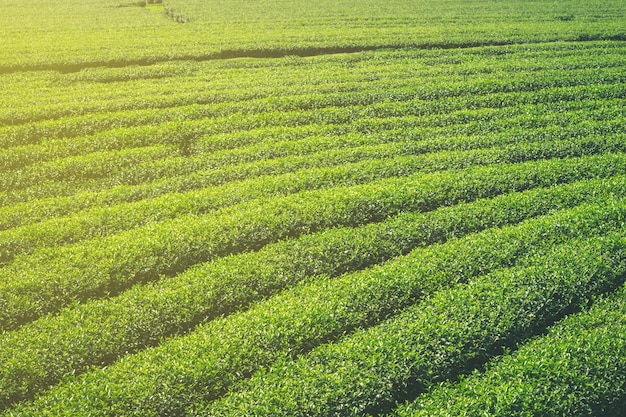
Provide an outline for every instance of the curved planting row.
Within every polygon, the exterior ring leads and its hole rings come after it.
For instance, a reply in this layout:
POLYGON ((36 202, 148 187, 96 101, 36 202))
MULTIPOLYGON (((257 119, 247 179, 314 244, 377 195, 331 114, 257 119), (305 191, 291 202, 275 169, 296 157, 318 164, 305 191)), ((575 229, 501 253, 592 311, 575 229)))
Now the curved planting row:
MULTIPOLYGON (((261 109, 255 110, 254 102, 245 102, 240 109, 229 102, 223 105, 229 114, 203 110, 196 105, 185 108, 177 108, 172 120, 155 120, 144 125, 121 129, 126 124, 115 120, 112 126, 101 132, 83 132, 81 137, 81 130, 72 125, 57 134, 38 130, 35 125, 29 124, 23 128, 39 139, 59 137, 63 139, 45 140, 37 145, 20 146, 8 149, 2 155, 3 170, 11 170, 39 162, 91 152, 121 148, 127 146, 144 146, 176 142, 177 136, 192 142, 200 135, 216 133, 219 125, 228 123, 227 131, 236 131, 241 128, 248 129, 267 124, 278 125, 272 121, 275 112, 289 112, 292 120, 305 120, 303 113, 324 110, 328 118, 334 118, 333 113, 339 114, 343 111, 350 111, 352 119, 366 115, 370 117, 383 117, 401 114, 405 115, 426 116, 461 110, 508 107, 530 104, 560 102, 585 99, 590 100, 622 98, 626 95, 622 84, 615 84, 616 80, 606 80, 612 83, 607 85, 597 82, 590 85, 578 85, 550 88, 535 87, 529 91, 515 92, 471 92, 466 95, 438 98, 414 99, 411 91, 389 91, 370 93, 357 92, 352 99, 341 95, 316 95, 311 98, 303 97, 298 100, 280 100, 272 98, 270 103, 260 102, 261 109), (229 121, 235 114, 240 117, 245 114, 248 122, 240 127, 229 121), (181 123, 182 119, 188 122, 196 121, 186 134, 181 123), (76 134, 69 140, 66 130, 76 134), (314 104, 315 100, 321 100, 321 105, 314 104), (362 106, 369 106, 365 113, 362 106), (210 122, 204 119, 215 120, 210 122)), ((135 113, 131 112, 125 116, 130 120, 141 120, 135 113)), ((2 137, 10 138, 11 134, 6 132, 2 137)), ((100 122, 86 122, 98 126, 100 122)))
POLYGON ((354 109, 356 113, 362 106, 375 105, 400 110, 403 102, 423 115, 440 113, 444 108, 448 111, 463 108, 474 108, 478 105, 487 105, 495 99, 503 103, 518 100, 520 104, 538 100, 543 94, 536 92, 563 89, 566 98, 568 90, 582 90, 582 96, 611 85, 620 90, 620 84, 626 81, 621 67, 579 70, 564 79, 560 71, 551 72, 546 70, 536 74, 529 81, 527 73, 515 73, 505 76, 500 75, 490 76, 483 73, 476 84, 463 80, 453 84, 447 83, 432 91, 424 91, 411 84, 404 86, 394 84, 388 88, 371 90, 366 82, 355 92, 301 94, 284 97, 274 95, 234 102, 183 105, 171 108, 135 110, 89 114, 50 121, 35 122, 20 126, 0 128, 0 147, 5 148, 39 143, 57 138, 69 139, 94 134, 121 127, 138 127, 184 120, 190 121, 208 118, 227 121, 233 116, 247 116, 253 119, 269 120, 266 114, 281 112, 299 113, 327 109, 354 109))
POLYGON ((193 102, 202 102, 204 97, 213 97, 212 102, 235 96, 243 91, 258 91, 260 87, 269 87, 276 91, 276 74, 280 75, 280 86, 298 84, 305 92, 308 86, 318 89, 331 82, 343 85, 371 80, 372 70, 382 77, 378 82, 392 79, 396 81, 417 75, 440 82, 443 77, 452 78, 460 74, 464 75, 502 73, 522 70, 532 72, 556 68, 572 70, 597 66, 596 51, 602 50, 603 68, 624 64, 621 43, 596 42, 583 44, 554 43, 550 45, 535 44, 531 49, 513 45, 497 49, 507 49, 494 60, 492 48, 451 50, 443 57, 438 51, 414 50, 377 51, 375 60, 367 53, 345 57, 319 56, 296 61, 287 59, 250 62, 172 62, 143 67, 101 68, 63 75, 45 73, 0 75, 4 87, 9 94, 0 124, 11 124, 74 115, 80 112, 104 112, 136 107, 153 106, 168 102, 170 98, 161 97, 153 103, 149 99, 164 93, 173 100, 169 106, 175 106, 179 97, 190 97, 193 102), (53 91, 53 96, 36 96, 40 108, 26 107, 33 99, 23 87, 26 82, 34 86, 45 86, 53 91), (311 85, 303 85, 299 82, 303 76, 313 77, 311 85), (85 97, 85 91, 90 93, 86 101, 76 102, 76 96, 85 97), (158 81, 165 78, 177 81, 169 85, 158 81), (228 81, 237 76, 237 86, 228 81), (452 57, 455 61, 453 66, 449 65, 452 57), (201 97, 197 101, 192 97, 201 97))
POLYGON ((352 411, 367 411, 402 394, 402 383, 412 381, 415 376, 428 380, 460 372, 471 358, 480 358, 529 335, 587 298, 617 286, 626 266, 626 241, 620 236, 625 210, 624 200, 609 199, 599 204, 585 205, 524 222, 518 226, 495 229, 415 251, 382 266, 333 279, 319 278, 252 307, 249 311, 207 323, 189 335, 166 342, 160 346, 122 359, 118 364, 59 385, 27 407, 10 411, 11 415, 60 415, 75 413, 90 415, 182 415, 188 413, 238 415, 311 415, 348 414, 352 411), (381 325, 355 333, 339 343, 323 345, 359 328, 372 325, 413 304, 409 309, 381 325), (610 237, 572 243, 571 238, 605 235, 610 237), (521 267, 473 278, 519 262, 521 267), (234 385, 242 385, 218 403, 212 403, 234 385), (553 294, 564 294, 561 302, 545 303, 553 294), (484 340, 484 350, 468 341, 484 340), (589 280, 588 270, 596 271, 597 280, 589 280))
POLYGON ((186 411, 188 415, 232 416, 318 416, 385 412, 399 400, 416 395, 441 381, 456 377, 483 363, 489 358, 543 331, 549 325, 593 300, 597 296, 616 289, 623 283, 626 276, 626 239, 621 230, 598 238, 575 240, 533 257, 515 268, 496 271, 452 288, 442 290, 381 325, 357 332, 338 343, 323 345, 299 359, 281 358, 265 372, 261 371, 218 402, 204 406, 198 401, 186 411))
POLYGON ((474 416, 561 415, 566 412, 568 416, 577 417, 593 415, 619 415, 626 405, 624 382, 626 378, 626 337, 626 288, 622 287, 616 293, 597 301, 591 309, 568 317, 549 330, 547 335, 530 342, 511 355, 507 355, 489 364, 484 374, 477 373, 455 385, 449 384, 435 388, 412 403, 402 407, 393 414, 399 417, 430 417, 455 415, 474 416))
MULTIPOLYGON (((394 50, 280 59, 243 59, 82 70, 71 74, 52 71, 0 75, 6 98, 0 117, 0 416, 14 416, 378 415, 391 412, 401 416, 472 412, 498 413, 617 413, 626 402, 622 384, 621 339, 606 333, 623 325, 598 322, 576 334, 567 317, 611 317, 592 305, 609 293, 608 305, 620 306, 626 272, 626 151, 624 45, 620 42, 574 42, 444 50, 394 50), (545 354, 544 367, 523 365, 540 348, 545 354), (596 337, 588 350, 569 335, 596 337), (547 346, 555 331, 567 347, 547 346), (611 355, 618 355, 618 368, 601 367, 611 355), (565 352, 573 363, 559 363, 556 354, 565 352), (563 370, 551 381, 545 369, 563 370), (529 380, 526 385, 511 374, 516 370, 529 380), (544 404, 530 404, 533 392, 544 404)), ((555 22, 554 28, 587 27, 578 17, 555 22)), ((116 11, 156 16, 152 7, 116 11)), ((370 18, 352 22, 353 29, 372 25, 370 18)), ((194 26, 173 24, 184 32, 194 26)), ((312 18, 313 26, 327 19, 312 18)))
POLYGON ((39 250, 28 256, 20 257, 0 270, 0 329, 15 328, 46 313, 55 311, 73 301, 116 294, 133 284, 180 272, 193 264, 229 254, 258 249, 267 243, 334 226, 357 225, 382 219, 402 211, 428 211, 439 207, 515 191, 573 181, 578 179, 607 177, 624 172, 626 160, 623 154, 606 154, 601 156, 537 161, 517 164, 502 164, 400 178, 378 180, 362 185, 303 192, 288 196, 260 199, 237 205, 203 216, 187 215, 107 237, 94 239, 78 244, 39 250))
POLYGON ((68 183, 75 183, 86 182, 90 180, 97 180, 112 173, 126 169, 131 169, 143 163, 151 163, 171 157, 172 149, 164 145, 125 149, 117 151, 98 152, 56 160, 46 163, 39 164, 16 171, 11 171, 0 174, 0 191, 8 192, 22 189, 32 185, 45 186, 46 182, 57 183, 61 182, 68 183))
MULTIPOLYGON (((87 154, 88 160, 94 160, 93 165, 87 162, 83 170, 94 170, 91 179, 82 180, 69 161, 82 161, 81 157, 65 159, 28 167, 23 170, 7 172, 0 176, 0 189, 5 190, 3 199, 8 203, 17 202, 21 199, 42 198, 92 189, 102 189, 121 184, 135 184, 168 176, 175 172, 179 175, 201 169, 206 156, 184 157, 186 145, 179 147, 174 139, 174 157, 161 159, 134 166, 130 168, 107 171, 93 154, 87 154), (48 169, 57 178, 41 184, 47 177, 48 169)), ((352 119, 362 117, 350 113, 336 114, 341 120, 327 120, 332 123, 344 123, 351 121, 357 124, 353 127, 358 130, 367 129, 372 118, 382 121, 378 128, 421 125, 437 127, 490 120, 495 117, 508 118, 524 115, 529 128, 539 123, 545 123, 553 118, 557 120, 569 120, 574 117, 573 112, 578 111, 590 121, 616 118, 621 114, 620 107, 621 99, 614 100, 602 100, 562 102, 558 101, 540 106, 536 104, 523 106, 498 108, 486 108, 478 110, 461 110, 436 117, 410 119, 414 116, 388 114, 383 117, 365 117, 365 126, 352 119)), ((326 116, 323 112, 310 112, 300 114, 308 119, 306 123, 323 123, 326 116)), ((291 113, 275 113, 274 116, 290 124, 291 113)), ((126 151, 111 151, 112 156, 124 155, 126 151)), ((209 119, 206 123, 215 126, 219 125, 218 121, 209 119)), ((364 113, 377 111, 363 106, 364 113)), ((209 155, 209 165, 213 165, 212 159, 209 155)))
MULTIPOLYGON (((170 176, 154 181, 149 181, 133 186, 118 186, 98 192, 83 192, 71 196, 34 200, 0 208, 0 230, 38 222, 50 217, 66 216, 83 210, 158 197, 163 194, 185 192, 237 180, 246 180, 249 176, 268 175, 277 175, 294 171, 298 169, 319 168, 337 163, 346 164, 346 158, 336 158, 342 154, 349 153, 353 161, 357 155, 368 156, 362 152, 355 154, 356 149, 344 150, 329 153, 307 152, 314 149, 320 150, 333 145, 340 148, 369 144, 406 143, 398 148, 401 153, 417 154, 449 150, 469 150, 518 143, 529 143, 601 135, 612 137, 626 132, 622 118, 588 121, 580 113, 569 114, 580 122, 564 125, 543 125, 540 129, 527 127, 498 129, 496 122, 490 123, 490 133, 477 134, 473 131, 481 127, 468 128, 460 136, 455 134, 457 127, 431 129, 427 128, 397 129, 380 133, 369 132, 365 135, 353 133, 330 136, 334 128, 324 136, 294 140, 270 141, 245 147, 240 151, 230 151, 218 152, 196 159, 198 170, 186 173, 182 165, 172 165, 170 176), (228 169, 223 165, 244 160, 256 161, 249 149, 265 156, 284 150, 292 155, 299 153, 309 156, 298 160, 293 158, 251 165, 236 165, 228 169)), ((282 132, 272 129, 255 133, 255 137, 265 133, 269 137, 281 134, 288 136, 310 133, 308 129, 282 132)), ((394 155, 383 147, 379 150, 389 157, 394 155)), ((236 141, 241 139, 225 136, 224 141, 236 141)), ((372 154, 372 158, 383 156, 372 154)))
MULTIPOLYGON (((596 68, 594 62, 583 56, 568 56, 567 61, 570 77, 563 78, 559 68, 564 62, 562 56, 545 57, 542 66, 536 69, 530 67, 524 72, 517 71, 511 58, 484 62, 486 57, 471 58, 471 64, 458 66, 451 70, 422 64, 408 73, 406 67, 398 64, 400 54, 393 54, 380 60, 362 59, 358 66, 346 58, 328 62, 309 59, 308 65, 290 66, 287 72, 284 67, 254 68, 225 68, 193 72, 185 78, 170 76, 166 78, 177 82, 165 85, 152 80, 118 83, 113 90, 111 85, 90 84, 86 87, 65 82, 66 88, 56 94, 57 100, 65 99, 65 105, 56 104, 39 109, 25 109, 20 112, 12 111, 14 118, 8 115, 2 118, 5 124, 29 123, 31 127, 0 128, 1 135, 14 137, 9 143, 22 144, 40 141, 32 127, 40 125, 39 135, 43 137, 73 135, 85 129, 79 128, 74 131, 61 128, 63 124, 78 122, 82 126, 92 117, 93 132, 105 127, 97 119, 110 118, 117 112, 131 111, 141 115, 133 125, 141 125, 143 118, 163 119, 158 113, 166 114, 179 107, 197 104, 222 107, 220 103, 229 104, 234 110, 238 102, 271 97, 274 104, 276 97, 291 109, 296 106, 300 95, 316 93, 330 94, 324 101, 333 102, 332 97, 341 102, 350 99, 356 90, 370 90, 375 86, 367 85, 368 75, 375 71, 380 78, 375 85, 380 91, 377 95, 383 97, 396 89, 409 86, 422 97, 429 99, 443 98, 450 95, 475 94, 503 91, 518 91, 525 88, 533 89, 588 83, 591 78, 602 82, 602 73, 611 74, 624 63, 617 52, 613 50, 613 55, 605 54, 602 69, 596 68), (417 87, 407 75, 417 75, 428 87, 417 87), (299 82, 302 77, 318 79, 317 83, 305 85, 299 82), (535 74, 532 83, 528 83, 526 77, 531 70, 535 74), (236 76, 238 81, 236 87, 227 82, 236 76), (88 99, 76 101, 76 97, 85 97, 85 90, 89 91, 88 99), (211 93, 198 92, 202 87, 211 93), (352 63, 351 67, 346 67, 345 62, 352 63), (25 116, 35 112, 29 119, 25 116), (152 109, 148 113, 142 109, 152 109), (125 97, 119 94, 125 91, 125 97)), ((359 92, 363 102, 371 102, 365 92, 359 92)), ((460 53, 461 60, 468 58, 460 53)))
MULTIPOLYGON (((266 120, 275 112, 290 112, 297 116, 297 111, 307 111, 326 109, 354 108, 356 112, 363 106, 371 106, 368 110, 381 113, 378 117, 384 116, 383 112, 390 114, 411 114, 425 116, 464 109, 477 109, 487 107, 507 107, 535 103, 624 97, 624 90, 621 84, 614 84, 616 80, 611 80, 612 84, 606 85, 599 83, 568 86, 556 88, 538 88, 520 92, 474 92, 464 95, 439 98, 415 99, 411 90, 388 91, 368 93, 359 91, 354 93, 316 95, 282 100, 271 98, 271 102, 263 101, 248 101, 240 108, 227 102, 223 106, 228 113, 251 116, 257 113, 259 119, 266 120), (403 110, 402 102, 410 107, 410 111, 403 110)), ((20 146, 8 149, 2 155, 3 170, 16 169, 33 163, 92 152, 121 148, 127 146, 144 146, 175 142, 172 138, 179 134, 180 123, 171 123, 173 117, 177 122, 208 118, 227 121, 230 115, 215 111, 204 111, 195 104, 186 108, 176 108, 176 113, 167 120, 155 120, 144 125, 121 129, 125 123, 117 121, 102 132, 88 132, 68 139, 66 130, 76 133, 82 130, 72 126, 57 134, 39 130, 32 123, 24 127, 35 137, 48 139, 36 145, 20 146), (52 141, 57 136, 61 138, 52 141)), ((195 137, 203 133, 203 129, 214 129, 215 122, 209 124, 200 120, 189 134, 195 137)), ((142 120, 135 112, 130 112, 124 117, 130 120, 142 120)), ((10 138, 11 134, 6 132, 2 137, 10 138)), ((97 126, 100 122, 95 121, 90 124, 97 126)), ((151 117, 157 117, 152 110, 151 117)))
MULTIPOLYGON (((194 268, 174 279, 160 281, 151 286, 137 287, 109 300, 89 303, 61 311, 60 315, 41 319, 0 337, 0 361, 6 365, 0 373, 1 404, 7 405, 30 396, 69 375, 75 375, 94 365, 104 365, 130 352, 158 343, 161 338, 186 331, 202 321, 238 310, 259 299, 296 284, 309 276, 322 274, 336 276, 344 272, 357 270, 413 249, 492 227, 499 227, 586 202, 598 202, 613 196, 626 197, 626 181, 623 175, 606 180, 584 181, 545 189, 541 188, 439 209, 431 212, 402 214, 382 222, 354 228, 337 229, 269 245, 259 251, 220 259, 194 268)), ((595 233, 593 228, 601 220, 610 228, 613 212, 597 208, 587 211, 584 220, 576 215, 580 210, 558 215, 560 228, 547 238, 531 241, 528 237, 548 234, 549 217, 528 223, 519 230, 534 230, 522 239, 516 239, 514 245, 522 245, 517 253, 521 253, 536 245, 560 240, 566 219, 575 219, 577 223, 566 235, 573 236, 595 233)), ((501 245, 509 232, 488 232, 491 239, 501 245)), ((484 237, 468 238, 454 247, 460 250, 473 239, 488 239, 484 237)))
MULTIPOLYGON (((362 163, 342 165, 328 169, 316 169, 273 177, 261 177, 216 188, 209 188, 181 194, 167 194, 162 197, 83 213, 65 218, 56 218, 32 225, 0 232, 0 264, 10 261, 17 255, 30 253, 38 248, 76 242, 96 236, 105 236, 151 223, 188 214, 203 215, 213 210, 256 199, 299 192, 303 190, 352 185, 389 177, 410 175, 416 172, 427 172, 465 168, 469 166, 508 163, 542 159, 558 158, 626 151, 626 135, 616 135, 609 138, 601 137, 550 141, 468 151, 435 153, 414 157, 400 157, 384 160, 368 160, 362 163)), ((403 153, 409 144, 401 144, 398 154, 403 153)), ((392 145, 385 145, 384 152, 395 150, 392 145)))

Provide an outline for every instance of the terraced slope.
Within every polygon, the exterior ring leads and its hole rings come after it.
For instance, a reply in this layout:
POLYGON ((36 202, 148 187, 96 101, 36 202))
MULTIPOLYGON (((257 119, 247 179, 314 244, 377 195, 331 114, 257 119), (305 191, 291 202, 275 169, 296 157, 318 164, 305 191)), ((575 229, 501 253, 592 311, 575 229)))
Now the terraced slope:
POLYGON ((226 2, 169 0, 164 3, 53 0, 56 19, 46 15, 37 0, 17 4, 0 0, 6 8, 7 55, 0 57, 0 317, 0 416, 135 416, 568 415, 611 415, 626 404, 623 382, 626 255, 626 45, 622 40, 625 5, 609 1, 557 4, 538 1, 523 10, 512 2, 440 1, 434 8, 420 2, 317 2, 226 2), (27 54, 17 55, 27 42, 19 34, 40 23, 27 54), (118 27, 107 48, 98 35, 118 27), (65 38, 64 44, 43 48, 43 39, 65 38), (133 45, 134 37, 159 30, 157 35, 133 45))

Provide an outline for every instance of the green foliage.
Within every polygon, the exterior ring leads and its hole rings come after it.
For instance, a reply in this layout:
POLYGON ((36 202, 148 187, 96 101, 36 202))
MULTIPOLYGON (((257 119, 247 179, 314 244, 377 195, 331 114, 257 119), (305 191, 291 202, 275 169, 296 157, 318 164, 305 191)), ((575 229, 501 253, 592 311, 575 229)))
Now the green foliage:
POLYGON ((518 416, 522 415, 543 416, 566 416, 617 415, 623 411, 625 394, 624 389, 626 340, 624 336, 626 329, 626 289, 622 287, 613 294, 597 301, 591 310, 572 315, 550 329, 546 336, 531 341, 512 354, 489 363, 484 373, 477 372, 455 384, 446 384, 420 397, 412 403, 401 407, 394 415, 405 417, 414 416, 518 416))
MULTIPOLYGON (((158 343, 162 337, 186 331, 202 321, 230 313, 314 275, 336 276, 344 272, 357 270, 424 246, 488 228, 501 226, 586 201, 601 201, 612 195, 625 195, 623 176, 609 180, 580 182, 568 185, 504 195, 493 199, 458 205, 423 214, 413 213, 402 214, 383 222, 360 227, 330 230, 267 246, 257 252, 224 258, 192 269, 172 280, 165 280, 146 287, 138 286, 110 300, 90 303, 61 311, 60 315, 40 320, 0 337, 0 356, 6 364, 0 384, 2 399, 7 405, 16 400, 26 397, 67 375, 75 375, 91 365, 105 365, 116 358, 140 348, 158 343), (31 363, 27 370, 23 363, 31 363)), ((437 249, 434 253, 446 253, 458 263, 462 251, 466 266, 454 266, 449 272, 459 271, 471 263, 480 264, 479 258, 496 247, 511 255, 498 257, 492 252, 489 259, 505 263, 534 247, 571 237, 599 232, 598 224, 601 220, 608 229, 615 226, 610 222, 621 219, 620 211, 603 210, 598 206, 585 206, 567 213, 561 213, 536 221, 529 221, 520 227, 469 237, 449 245, 451 249, 437 249), (553 218, 558 218, 559 229, 555 229, 550 240, 538 237, 547 235, 555 223, 553 218), (479 251, 471 256, 470 248, 479 251), (505 248, 509 241, 514 246, 505 248)), ((410 300, 394 297, 381 308, 388 313, 410 300)), ((410 256, 416 260, 432 252, 418 251, 410 256)), ((356 275, 351 281, 367 282, 362 275, 356 275)), ((406 284, 407 294, 417 294, 418 290, 408 291, 411 285, 406 284)), ((484 273, 489 267, 482 265, 479 272, 484 273)))
MULTIPOLYGON (((379 156, 393 156, 397 148, 399 154, 415 152, 409 143, 400 143, 398 147, 390 143, 371 148, 372 158, 360 163, 347 163, 338 167, 310 169, 280 176, 255 178, 244 182, 229 183, 221 187, 185 193, 167 194, 160 197, 131 204, 116 205, 108 209, 97 209, 64 218, 58 218, 0 233, 0 263, 12 260, 16 255, 31 253, 38 248, 76 242, 96 236, 102 236, 187 214, 203 215, 214 210, 263 197, 293 193, 313 189, 357 184, 388 177, 411 175, 415 172, 425 172, 459 168, 477 165, 514 162, 544 158, 559 158, 607 152, 626 152, 626 135, 615 135, 609 139, 601 137, 586 137, 581 140, 560 140, 457 152, 430 153, 422 156, 373 159, 379 156)), ((310 156, 305 159, 312 162, 315 158, 310 156)), ((287 163, 296 163, 291 159, 287 159, 287 163)))
MULTIPOLYGON (((246 312, 208 323, 187 336, 173 339, 156 348, 125 358, 104 373, 97 371, 86 374, 73 383, 63 384, 16 415, 61 415, 73 411, 93 415, 181 415, 185 409, 220 396, 233 384, 278 360, 289 363, 296 357, 322 343, 339 338, 356 328, 376 323, 438 290, 453 286, 530 256, 524 263, 533 263, 533 252, 541 253, 555 244, 577 237, 609 232, 620 228, 625 211, 621 199, 607 204, 586 205, 527 221, 516 227, 496 228, 431 247, 416 249, 407 256, 394 259, 381 266, 332 279, 322 278, 304 284, 256 305, 246 312), (106 397, 99 392, 102 386, 109 386, 106 397)), ((292 379, 294 392, 303 392, 307 384, 318 385, 327 369, 321 368, 309 377, 292 379)), ((411 218, 399 218, 394 226, 363 236, 372 242, 379 242, 376 237, 411 225, 411 218)), ((190 289, 169 302, 181 305, 200 305, 197 292, 190 289)), ((114 306, 108 319, 117 324, 121 314, 135 332, 144 320, 133 320, 114 306)), ((246 272, 259 270, 252 257, 232 261, 246 272)), ((334 246, 333 234, 315 246, 331 253, 341 248, 334 246)), ((240 271, 224 271, 220 265, 211 264, 205 269, 232 277, 240 271)), ((285 275, 266 264, 260 272, 272 281, 274 274, 285 275)), ((268 391, 267 396, 269 402, 295 398, 288 394, 281 395, 268 391)), ((232 288, 240 291, 263 285, 260 281, 232 288)), ((269 257, 290 265, 289 257, 276 256, 269 257)), ((356 389, 355 393, 374 399, 376 395, 356 389)), ((295 262, 316 265, 319 261, 304 259, 295 262)), ((86 308, 72 315, 90 314, 90 309, 86 308)), ((356 387, 346 384, 342 396, 356 387)), ((217 284, 212 291, 227 296, 217 284)), ((79 329, 68 325, 68 330, 82 334, 79 329)), ((26 337, 25 332, 17 332, 13 337, 26 337)), ((196 280, 207 273, 197 270, 196 280)), ((37 360, 33 356, 32 368, 35 372, 37 360)), ((345 358, 352 349, 342 349, 345 358)), ((257 391, 251 398, 263 398, 257 391)), ((306 400, 312 404, 317 400, 312 397, 306 400)), ((440 222, 449 217, 442 214, 440 222)), ((430 223, 424 218, 423 227, 430 223)), ((417 303, 415 311, 422 309, 417 303)), ((387 346, 393 350, 394 342, 387 346)))
POLYGON ((0 42, 5 47, 0 62, 0 73, 34 69, 73 71, 101 66, 119 67, 135 64, 152 64, 177 59, 201 60, 240 57, 275 57, 403 47, 422 48, 444 48, 554 41, 624 40, 623 16, 625 6, 621 0, 604 0, 565 2, 538 0, 521 4, 518 0, 492 1, 466 0, 390 0, 383 3, 373 0, 356 3, 349 0, 319 1, 314 4, 304 0, 292 1, 287 4, 270 0, 252 2, 208 0, 168 0, 164 2, 164 13, 157 13, 144 7, 117 7, 133 1, 117 0, 31 0, 25 3, 6 2, 0 24, 4 29, 0 42))
POLYGON ((626 184, 624 3, 616 0, 554 2, 419 0, 305 2, 177 0, 131 2, 115 0, 0 0, 0 96, 0 416, 362 415, 395 412, 400 415, 610 415, 626 403, 623 387, 623 319, 608 323, 611 307, 623 311, 624 231, 626 184), (615 355, 619 366, 607 367, 615 355))
POLYGON ((510 192, 562 183, 584 178, 600 178, 623 173, 626 161, 623 154, 607 154, 600 156, 550 160, 472 168, 462 170, 378 180, 362 185, 300 192, 293 195, 259 199, 233 206, 205 215, 188 214, 107 237, 93 239, 81 244, 45 248, 18 258, 0 270, 0 329, 11 329, 35 319, 46 313, 55 311, 72 302, 115 295, 134 284, 158 279, 162 275, 174 275, 194 264, 230 254, 258 249, 268 243, 335 226, 354 226, 382 219, 404 211, 429 211, 440 207, 510 192))
POLYGON ((530 258, 517 267, 497 271, 449 289, 444 289, 381 325, 357 332, 338 343, 321 345, 299 359, 281 358, 266 371, 260 371, 249 380, 243 382, 229 395, 206 407, 193 407, 192 415, 269 416, 354 415, 387 411, 398 400, 415 395, 446 379, 453 378, 482 363, 490 357, 527 339, 563 316, 590 302, 594 296, 616 289, 623 283, 626 270, 626 242, 622 231, 595 239, 573 241, 530 258))

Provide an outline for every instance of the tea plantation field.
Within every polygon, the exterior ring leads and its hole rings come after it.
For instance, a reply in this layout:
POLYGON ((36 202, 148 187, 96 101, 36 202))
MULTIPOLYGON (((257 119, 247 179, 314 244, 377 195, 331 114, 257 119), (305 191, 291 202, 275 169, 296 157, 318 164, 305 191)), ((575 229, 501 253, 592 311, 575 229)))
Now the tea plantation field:
POLYGON ((362 0, 292 0, 0 0, 0 401, 0 416, 614 416, 626 409, 626 6, 622 0, 362 0))

